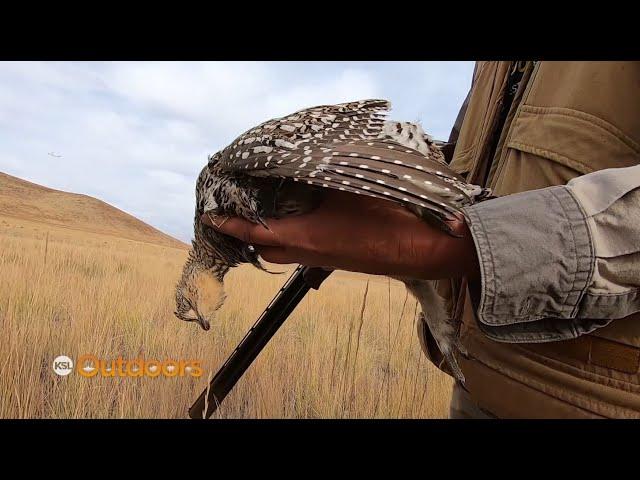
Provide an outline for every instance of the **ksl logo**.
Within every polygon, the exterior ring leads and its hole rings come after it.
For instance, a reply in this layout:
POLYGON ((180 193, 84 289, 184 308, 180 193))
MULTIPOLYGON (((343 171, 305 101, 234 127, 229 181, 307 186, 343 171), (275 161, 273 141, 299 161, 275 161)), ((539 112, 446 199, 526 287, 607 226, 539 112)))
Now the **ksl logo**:
POLYGON ((147 377, 152 378, 160 376, 167 377, 186 377, 199 378, 203 373, 200 360, 176 360, 168 359, 163 361, 138 358, 130 360, 119 357, 115 360, 104 360, 88 353, 77 358, 77 364, 69 357, 65 355, 57 356, 53 362, 53 371, 60 376, 67 376, 76 368, 81 377, 89 378, 97 376, 104 377, 147 377))
POLYGON ((66 356, 62 355, 55 358, 53 364, 53 369, 55 373, 61 376, 65 376, 69 374, 73 371, 73 363, 72 359, 66 356))

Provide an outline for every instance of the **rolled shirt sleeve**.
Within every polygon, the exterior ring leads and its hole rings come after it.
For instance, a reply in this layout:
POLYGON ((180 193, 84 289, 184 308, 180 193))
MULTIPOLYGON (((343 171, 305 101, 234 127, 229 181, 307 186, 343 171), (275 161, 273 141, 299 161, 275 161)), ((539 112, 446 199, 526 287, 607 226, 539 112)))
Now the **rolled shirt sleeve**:
POLYGON ((640 310, 640 165, 633 167, 603 170, 572 179, 567 185, 545 188, 502 197, 467 207, 464 211, 475 243, 481 269, 481 281, 472 292, 480 328, 492 339, 507 342, 544 342, 575 338, 640 310))

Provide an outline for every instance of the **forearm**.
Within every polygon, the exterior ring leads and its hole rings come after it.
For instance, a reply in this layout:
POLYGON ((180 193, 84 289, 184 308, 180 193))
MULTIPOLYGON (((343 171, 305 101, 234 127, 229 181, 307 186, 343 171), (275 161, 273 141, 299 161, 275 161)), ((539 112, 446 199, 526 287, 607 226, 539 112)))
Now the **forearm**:
POLYGON ((497 340, 513 342, 551 341, 572 338, 607 324, 613 319, 623 317, 640 310, 640 220, 640 166, 623 169, 609 169, 574 179, 567 185, 520 193, 481 203, 464 209, 477 252, 480 274, 478 281, 472 282, 478 319, 486 334, 497 340))

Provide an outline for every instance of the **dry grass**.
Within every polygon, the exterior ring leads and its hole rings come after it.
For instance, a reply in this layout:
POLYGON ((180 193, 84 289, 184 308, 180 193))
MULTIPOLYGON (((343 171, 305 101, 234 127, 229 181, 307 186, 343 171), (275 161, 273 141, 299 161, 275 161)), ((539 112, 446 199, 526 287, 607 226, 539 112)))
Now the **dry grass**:
MULTIPOLYGON (((0 418, 185 418, 188 407, 206 385, 208 374, 212 376, 286 278, 243 267, 232 272, 226 279, 228 299, 215 326, 205 333, 194 324, 181 323, 173 315, 173 288, 187 251, 0 216, 0 323, 3 332, 0 344, 0 418), (76 373, 60 378, 52 370, 52 360, 62 353, 74 358, 89 352, 104 358, 202 359, 206 374, 200 378, 83 378, 76 373)), ((446 417, 452 382, 424 359, 415 332, 416 302, 405 294, 403 285, 383 278, 334 273, 318 292, 310 293, 235 388, 216 415, 227 418, 419 418, 446 417)))

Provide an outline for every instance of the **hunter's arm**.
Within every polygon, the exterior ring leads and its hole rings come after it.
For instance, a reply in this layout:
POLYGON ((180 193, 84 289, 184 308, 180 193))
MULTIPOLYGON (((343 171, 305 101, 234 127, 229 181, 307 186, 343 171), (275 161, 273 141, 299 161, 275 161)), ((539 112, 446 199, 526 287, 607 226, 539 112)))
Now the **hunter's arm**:
POLYGON ((480 326, 485 333, 496 340, 510 342, 549 341, 573 338, 640 310, 640 165, 633 167, 603 170, 573 179, 567 185, 552 187, 515 194, 471 206, 464 209, 476 247, 482 278, 471 289, 480 326))

